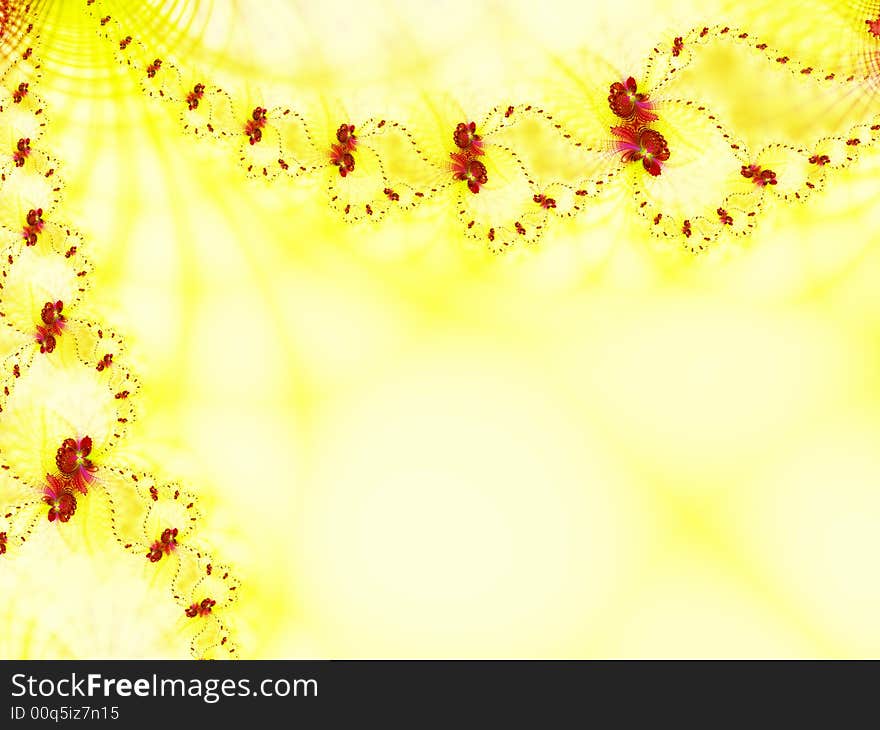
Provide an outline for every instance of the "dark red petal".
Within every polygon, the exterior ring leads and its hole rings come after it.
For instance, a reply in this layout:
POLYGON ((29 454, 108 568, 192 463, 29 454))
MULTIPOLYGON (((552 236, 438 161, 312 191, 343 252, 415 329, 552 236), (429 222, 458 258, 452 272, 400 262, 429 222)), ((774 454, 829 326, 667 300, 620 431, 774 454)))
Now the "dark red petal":
POLYGON ((645 169, 653 176, 659 176, 661 173, 661 167, 659 163, 656 159, 645 157, 642 161, 645 169))

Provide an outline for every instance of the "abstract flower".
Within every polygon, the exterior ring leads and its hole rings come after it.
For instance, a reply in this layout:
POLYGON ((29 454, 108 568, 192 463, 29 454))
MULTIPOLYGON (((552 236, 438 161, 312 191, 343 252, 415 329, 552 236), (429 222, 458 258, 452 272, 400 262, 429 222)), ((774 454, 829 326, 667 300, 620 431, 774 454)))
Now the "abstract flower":
POLYGON ((615 143, 617 151, 621 153, 623 162, 630 162, 641 161, 646 171, 653 176, 659 176, 662 171, 661 163, 668 161, 670 157, 670 151, 664 136, 655 130, 645 127, 637 128, 630 126, 612 127, 612 132, 617 139, 615 143))
POLYGON ((332 164, 338 168, 340 176, 344 178, 355 169, 355 163, 354 152, 357 146, 357 138, 354 133, 355 129, 354 125, 348 124, 341 124, 336 132, 336 138, 337 142, 331 145, 329 157, 332 164))
POLYGON ((752 164, 743 166, 742 165, 741 172, 742 177, 749 179, 758 187, 762 188, 766 186, 773 186, 778 184, 776 173, 772 170, 768 169, 762 169, 761 165, 752 164))
POLYGON ((32 246, 36 245, 39 235, 43 230, 45 226, 45 222, 43 219, 43 208, 38 208, 29 210, 26 216, 26 221, 22 231, 22 236, 28 246, 32 246))
POLYGON ((624 83, 616 82, 611 85, 608 100, 610 109, 615 115, 628 122, 640 126, 659 119, 657 115, 652 111, 654 107, 646 94, 637 91, 637 83, 633 77, 629 77, 624 83))
POLYGON ((488 182, 488 175, 484 163, 472 157, 466 153, 450 153, 452 173, 454 180, 465 181, 469 190, 474 194, 479 193, 480 187, 488 182))
POLYGON ((456 128, 453 134, 453 139, 456 146, 470 155, 477 156, 484 154, 483 141, 481 136, 476 133, 476 123, 472 121, 468 123, 459 123, 456 128))
POLYGON ((14 103, 18 104, 22 102, 24 98, 28 95, 29 89, 29 84, 26 82, 22 82, 16 88, 13 92, 13 99, 14 103))
POLYGON ((210 598, 204 598, 199 602, 195 602, 185 609, 186 616, 191 618, 200 617, 205 617, 211 614, 213 608, 217 602, 210 598))
POLYGON ((76 511, 77 501, 68 482, 50 474, 46 474, 46 485, 43 490, 43 500, 49 507, 47 515, 49 522, 55 522, 64 523, 68 522, 76 511))
POLYGON ((205 90, 205 85, 201 83, 197 83, 190 92, 186 95, 186 101, 189 111, 197 110, 204 96, 205 90))
POLYGON ((42 308, 40 317, 42 323, 36 327, 35 339, 40 346, 40 353, 50 353, 54 351, 56 346, 56 338, 61 335, 67 321, 65 316, 61 313, 63 309, 63 302, 59 300, 55 302, 47 302, 42 308))
POLYGON ((177 542, 178 528, 165 528, 157 541, 153 542, 147 555, 150 562, 157 562, 165 555, 170 555, 177 547, 177 542))
POLYGON ((19 138, 17 142, 12 156, 16 167, 23 167, 27 159, 31 153, 31 142, 30 138, 19 138))
POLYGON ((252 112, 250 117, 247 121, 244 128, 244 134, 248 137, 250 146, 262 141, 263 131, 267 122, 267 111, 264 107, 257 106, 252 112))
POLYGON ((345 177, 355 169, 355 159, 352 153, 348 150, 346 146, 339 144, 333 144, 331 147, 329 157, 331 163, 337 167, 341 177, 345 177))
POLYGON ((88 485, 94 481, 97 468, 95 464, 88 458, 92 450, 92 438, 85 436, 80 439, 66 438, 57 450, 55 459, 58 470, 62 477, 66 480, 78 491, 85 495, 88 491, 88 485))

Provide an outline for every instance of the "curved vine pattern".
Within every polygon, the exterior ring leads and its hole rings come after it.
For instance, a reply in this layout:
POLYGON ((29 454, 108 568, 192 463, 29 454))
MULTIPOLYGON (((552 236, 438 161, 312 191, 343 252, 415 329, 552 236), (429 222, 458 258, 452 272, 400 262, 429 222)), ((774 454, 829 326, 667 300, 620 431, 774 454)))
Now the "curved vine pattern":
MULTIPOLYGON (((393 211, 410 208, 429 198, 441 198, 461 221, 465 235, 485 243, 492 251, 502 251, 519 242, 538 240, 552 220, 576 215, 620 179, 637 211, 655 234, 697 253, 720 237, 749 235, 770 196, 786 202, 802 201, 825 184, 831 172, 851 165, 862 150, 880 140, 880 115, 873 116, 839 134, 797 145, 783 139, 751 150, 702 102, 673 93, 673 82, 707 47, 731 43, 766 60, 773 68, 841 94, 861 92, 875 83, 876 62, 852 73, 829 72, 800 61, 743 31, 721 25, 697 27, 654 47, 641 70, 617 79, 612 71, 603 80, 578 79, 577 113, 568 125, 538 104, 502 102, 480 117, 473 113, 447 118, 445 138, 421 139, 401 122, 383 118, 351 120, 341 108, 336 119, 310 117, 282 102, 259 99, 248 102, 171 58, 161 56, 106 11, 106 0, 85 0, 101 36, 114 45, 117 60, 135 75, 144 93, 173 107, 188 133, 224 142, 247 175, 272 181, 311 176, 322 180, 330 207, 348 221, 380 220, 393 211)), ((865 8, 858 29, 867 43, 880 48, 880 12, 865 8)))
POLYGON ((30 4, 17 10, 7 2, 0 5, 4 58, 0 86, 0 235, 4 255, 0 264, 0 357, 3 363, 0 378, 0 561, 13 560, 38 531, 75 529, 79 511, 98 515, 120 545, 153 567, 158 579, 166 581, 180 609, 181 630, 189 637, 195 658, 235 657, 237 651, 225 621, 239 587, 228 568, 218 563, 201 543, 197 533, 199 514, 195 497, 176 484, 165 484, 126 464, 123 443, 135 415, 133 404, 138 391, 137 380, 127 367, 124 343, 118 335, 89 316, 88 303, 90 266, 83 255, 84 239, 60 218, 59 205, 63 188, 58 162, 42 148, 43 134, 47 125, 44 103, 38 95, 41 73, 38 57, 39 35, 26 20, 34 15, 30 4))

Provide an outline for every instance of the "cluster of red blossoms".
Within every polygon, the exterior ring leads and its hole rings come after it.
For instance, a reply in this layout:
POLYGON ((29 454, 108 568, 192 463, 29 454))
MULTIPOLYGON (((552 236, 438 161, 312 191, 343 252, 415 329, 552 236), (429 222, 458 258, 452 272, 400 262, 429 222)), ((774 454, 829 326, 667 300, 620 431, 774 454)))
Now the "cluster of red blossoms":
POLYGON ((178 529, 173 528, 164 529, 159 539, 153 542, 147 555, 148 560, 154 563, 159 561, 165 555, 170 555, 177 547, 177 541, 178 529))
POLYGON ((646 126, 659 118, 653 111, 653 105, 646 94, 638 91, 637 83, 633 77, 629 77, 624 83, 616 82, 611 85, 608 100, 611 111, 626 123, 611 128, 611 132, 617 139, 615 145, 624 162, 641 161, 646 171, 653 176, 661 175, 661 164, 671 158, 667 142, 661 133, 646 126))
POLYGON ((189 110, 192 111, 196 110, 204 96, 205 89, 205 85, 201 83, 197 83, 193 88, 193 90, 188 93, 186 99, 187 105, 189 110))
POLYGON ((543 194, 537 194, 533 196, 533 201, 544 209, 547 210, 556 208, 556 200, 543 194))
POLYGON ((265 127, 267 123, 267 109, 258 106, 253 111, 250 119, 247 120, 244 129, 244 133, 249 139, 249 144, 254 145, 262 140, 262 131, 265 127))
POLYGON ((638 129, 628 126, 612 127, 612 131, 618 138, 616 145, 618 151, 622 153, 623 162, 641 161, 646 171, 653 176, 658 176, 662 173, 661 163, 667 161, 671 155, 664 136, 655 130, 645 127, 638 129))
POLYGON ((46 474, 46 485, 43 490, 43 500, 49 507, 47 518, 51 522, 67 523, 75 512, 77 505, 76 492, 87 496, 89 485, 94 481, 97 468, 90 458, 92 447, 92 440, 88 435, 79 439, 71 438, 65 439, 57 450, 55 458, 57 474, 46 474))
POLYGON ((57 449, 55 461, 59 472, 65 480, 69 482, 75 489, 83 494, 87 494, 88 486, 94 481, 97 468, 90 458, 92 447, 92 440, 88 435, 80 439, 68 438, 64 440, 61 446, 57 449))
POLYGON ((653 111, 653 105, 649 99, 647 94, 638 92, 637 83, 633 77, 629 77, 624 83, 616 82, 611 85, 608 100, 610 108, 615 115, 628 122, 638 127, 657 120, 658 116, 653 111))
POLYGON ((452 171, 454 179, 466 182, 469 190, 475 194, 480 191, 480 187, 488 182, 487 170, 484 164, 477 158, 485 154, 484 143, 481 136, 476 133, 476 126, 474 122, 458 124, 453 134, 453 139, 458 151, 449 154, 452 161, 452 171))
POLYGON ((762 188, 768 186, 773 186, 777 185, 777 177, 775 171, 768 169, 763 169, 758 165, 753 164, 746 166, 742 166, 741 171, 741 175, 746 178, 751 180, 758 187, 762 188))
POLYGON ((23 167, 27 158, 31 154, 30 138, 20 138, 17 142, 16 147, 13 153, 13 159, 16 167, 23 167))
POLYGON ((13 92, 13 102, 17 104, 22 102, 27 95, 29 91, 29 84, 26 82, 21 82, 18 86, 13 92))
POLYGON ((354 154, 357 144, 357 138, 355 134, 355 126, 350 124, 341 124, 337 130, 336 135, 337 143, 331 145, 329 157, 331 163, 337 167, 341 176, 345 177, 355 169, 355 161, 354 154))
POLYGON ((42 216, 43 212, 43 208, 38 208, 29 210, 26 216, 26 222, 22 230, 22 234, 27 246, 32 246, 36 245, 38 237, 45 225, 42 216))
POLYGON ((62 314, 63 306, 63 302, 59 300, 55 302, 46 302, 41 311, 41 318, 42 324, 37 326, 35 339, 40 346, 40 353, 50 353, 54 351, 57 343, 56 338, 61 335, 66 324, 66 317, 62 314))
POLYGON ((77 505, 77 500, 70 486, 62 479, 47 473, 47 483, 43 491, 43 501, 49 506, 48 515, 48 521, 64 523, 68 522, 75 512, 77 505))
POLYGON ((148 64, 146 73, 148 78, 154 78, 158 72, 161 68, 162 64, 162 60, 157 57, 152 63, 148 64))
POLYGON ((188 607, 185 611, 186 616, 192 618, 199 616, 202 617, 209 615, 216 604, 215 600, 209 598, 205 598, 200 602, 195 602, 188 607))

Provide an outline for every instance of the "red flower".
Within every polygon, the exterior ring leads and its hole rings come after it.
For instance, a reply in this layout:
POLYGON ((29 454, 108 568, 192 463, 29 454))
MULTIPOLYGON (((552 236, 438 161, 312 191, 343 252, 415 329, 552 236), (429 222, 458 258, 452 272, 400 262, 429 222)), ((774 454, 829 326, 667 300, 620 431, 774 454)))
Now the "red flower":
POLYGON ((50 507, 47 516, 50 522, 57 521, 61 523, 67 523, 75 512, 77 504, 76 498, 65 481, 47 473, 46 479, 47 483, 43 491, 43 501, 50 507))
POLYGON ((245 135, 249 137, 249 143, 253 145, 261 141, 262 137, 262 131, 265 127, 267 122, 267 109, 258 106, 253 111, 250 119, 246 122, 244 130, 245 135))
POLYGON ((776 173, 769 169, 763 169, 758 165, 753 164, 746 166, 742 166, 741 171, 742 176, 753 181, 755 185, 762 188, 769 185, 773 186, 777 184, 776 173))
POLYGON ((178 530, 175 528, 168 528, 163 531, 159 539, 153 542, 147 555, 150 562, 158 562, 164 555, 168 555, 176 549, 178 530))
POLYGON ((666 141, 662 134, 652 129, 644 127, 639 129, 629 126, 611 128, 612 133, 619 139, 615 142, 617 150, 622 153, 622 158, 624 162, 642 161, 644 167, 653 177, 661 174, 661 163, 667 161, 670 157, 670 152, 666 141))
POLYGON ((13 91, 13 99, 14 103, 20 103, 27 95, 29 91, 29 83, 23 82, 18 85, 17 89, 13 91))
POLYGON ((337 166, 342 177, 345 177, 355 169, 355 161, 354 157, 345 145, 341 144, 334 144, 331 146, 330 157, 331 163, 337 166))
POLYGON ((470 155, 475 156, 484 155, 484 150, 482 137, 476 133, 476 125, 473 121, 469 123, 459 123, 456 128, 453 134, 453 140, 457 147, 465 151, 470 155))
POLYGON ((30 139, 28 138, 20 138, 17 142, 15 151, 13 153, 13 159, 16 167, 23 167, 27 158, 31 154, 30 139))
POLYGON ((608 100, 611 111, 617 116, 629 122, 637 122, 639 126, 658 119, 657 115, 652 112, 653 105, 649 100, 647 94, 637 92, 637 83, 633 77, 629 77, 625 83, 616 82, 611 85, 608 100))
POLYGON ((337 144, 332 144, 329 155, 331 163, 337 167, 341 176, 345 177, 355 169, 355 159, 353 153, 357 145, 357 136, 354 134, 355 126, 347 123, 339 126, 336 133, 337 144))
POLYGON ((205 598, 200 603, 195 602, 185 610, 185 615, 191 618, 198 616, 203 617, 208 615, 212 612, 212 608, 216 605, 216 601, 209 598, 205 598))
POLYGON ((36 336, 36 340, 40 345, 40 353, 51 353, 56 348, 56 337, 60 336, 66 323, 66 318, 61 313, 64 304, 60 300, 55 302, 48 302, 42 307, 41 314, 42 325, 37 326, 36 336))
POLYGON ((38 236, 42 231, 45 225, 42 215, 43 211, 42 208, 28 210, 26 217, 26 223, 22 230, 22 234, 27 246, 34 246, 37 242, 38 236))
POLYGON ((89 436, 85 436, 81 439, 67 438, 57 450, 55 459, 57 468, 64 479, 70 482, 72 486, 84 495, 87 494, 89 484, 94 481, 97 468, 89 457, 92 449, 92 441, 89 436))
POLYGON ((471 158, 467 153, 451 153, 450 156, 453 162, 452 167, 453 177, 457 180, 466 181, 469 189, 472 193, 478 193, 481 185, 487 184, 488 178, 487 171, 484 164, 478 160, 471 158))
POLYGON ((40 352, 44 354, 52 353, 56 347, 57 343, 55 336, 47 332, 45 328, 38 326, 35 339, 40 346, 40 352))
POLYGON ((353 152, 357 145, 357 136, 354 134, 355 126, 350 124, 341 124, 336 133, 336 138, 340 145, 346 152, 353 152))
POLYGON ((199 83, 194 86, 192 91, 187 94, 186 101, 190 111, 197 109, 204 95, 205 88, 204 84, 199 83))
POLYGON ((59 300, 58 301, 45 303, 41 311, 41 319, 46 326, 55 334, 60 334, 66 321, 65 317, 61 313, 63 309, 63 302, 59 300))

